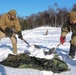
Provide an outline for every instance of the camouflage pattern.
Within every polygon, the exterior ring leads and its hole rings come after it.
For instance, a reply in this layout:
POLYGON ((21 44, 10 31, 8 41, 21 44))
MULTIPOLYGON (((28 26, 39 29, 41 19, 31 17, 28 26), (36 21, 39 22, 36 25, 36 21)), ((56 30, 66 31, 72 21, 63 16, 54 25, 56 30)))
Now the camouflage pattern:
POLYGON ((67 33, 71 31, 72 31, 71 42, 70 40, 71 44, 72 44, 76 46, 76 23, 74 24, 72 24, 67 20, 65 23, 64 25, 63 23, 61 36, 65 36, 66 38, 67 33))
POLYGON ((0 63, 0 64, 4 64, 3 65, 17 68, 32 68, 40 70, 43 70, 52 71, 56 73, 62 72, 68 70, 68 65, 63 61, 57 58, 57 55, 56 58, 50 59, 52 60, 41 58, 31 57, 28 55, 24 53, 23 54, 15 55, 13 55, 9 54, 9 55, 6 59, 1 62, 0 63))

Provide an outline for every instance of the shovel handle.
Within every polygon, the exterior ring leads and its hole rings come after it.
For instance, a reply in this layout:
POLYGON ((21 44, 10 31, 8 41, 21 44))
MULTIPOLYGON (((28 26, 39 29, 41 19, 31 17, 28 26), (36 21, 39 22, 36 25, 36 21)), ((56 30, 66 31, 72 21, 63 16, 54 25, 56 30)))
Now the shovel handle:
POLYGON ((62 43, 61 42, 56 46, 59 47, 62 43))
MULTIPOLYGON (((28 42, 23 38, 19 38, 22 40, 28 45, 30 46, 28 42)), ((14 30, 13 29, 13 33, 16 33, 17 34, 14 30)))
POLYGON ((24 42, 30 46, 29 44, 25 39, 21 38, 21 40, 25 41, 24 42))

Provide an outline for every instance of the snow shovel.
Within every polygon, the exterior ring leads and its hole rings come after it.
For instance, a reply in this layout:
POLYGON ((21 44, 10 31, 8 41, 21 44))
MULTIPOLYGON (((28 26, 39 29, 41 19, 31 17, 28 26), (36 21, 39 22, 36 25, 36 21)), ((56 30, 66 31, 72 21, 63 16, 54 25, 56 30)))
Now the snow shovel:
POLYGON ((54 46, 55 50, 62 44, 61 41, 56 47, 56 49, 54 46))
MULTIPOLYGON (((40 47, 36 45, 35 44, 31 45, 23 38, 19 38, 22 40, 26 43, 29 47, 34 46, 34 48, 40 49, 40 47)), ((14 31, 14 28, 12 28, 13 33, 14 33, 18 34, 14 31)))
POLYGON ((32 45, 29 44, 25 39, 21 38, 21 40, 23 40, 29 47, 34 46, 34 48, 39 49, 41 48, 39 46, 34 44, 32 45))
MULTIPOLYGON (((19 38, 22 40, 30 47, 30 46, 34 46, 34 48, 40 49, 40 47, 36 45, 35 44, 31 45, 23 38, 19 38)), ((13 33, 14 33, 18 34, 14 31, 14 28, 12 28, 13 33)))
POLYGON ((23 40, 29 47, 30 45, 27 41, 22 38, 20 39, 23 40))
POLYGON ((63 43, 60 42, 57 46, 50 49, 49 48, 49 52, 46 51, 44 52, 46 56, 48 53, 48 55, 53 53, 57 54, 56 51, 56 49, 63 43))

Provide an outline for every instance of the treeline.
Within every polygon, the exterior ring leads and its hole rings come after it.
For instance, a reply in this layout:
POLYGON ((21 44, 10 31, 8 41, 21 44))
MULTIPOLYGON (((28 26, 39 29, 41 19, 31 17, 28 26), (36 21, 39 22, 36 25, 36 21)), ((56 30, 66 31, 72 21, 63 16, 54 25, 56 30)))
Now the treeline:
POLYGON ((67 9, 66 7, 60 8, 56 2, 53 6, 48 6, 48 9, 42 12, 38 12, 37 14, 33 14, 29 16, 24 17, 26 16, 22 17, 18 16, 18 18, 20 22, 20 24, 22 28, 22 30, 36 28, 34 27, 44 26, 48 26, 57 27, 62 26, 65 21, 66 21, 67 17, 67 13, 72 10, 76 11, 76 4, 74 4, 72 8, 67 9))

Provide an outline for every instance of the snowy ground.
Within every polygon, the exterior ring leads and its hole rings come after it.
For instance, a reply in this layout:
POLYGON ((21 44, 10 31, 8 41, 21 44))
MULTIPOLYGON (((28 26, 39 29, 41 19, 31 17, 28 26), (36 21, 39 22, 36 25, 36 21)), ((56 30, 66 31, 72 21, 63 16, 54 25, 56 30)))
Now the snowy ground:
MULTIPOLYGON (((59 43, 60 36, 61 32, 61 28, 49 27, 38 27, 40 28, 36 28, 31 30, 26 30, 22 32, 22 34, 25 40, 30 43, 30 45, 36 44, 37 45, 42 49, 35 51, 37 52, 32 53, 32 55, 36 55, 34 56, 44 58, 49 58, 50 60, 51 56, 52 55, 49 55, 45 57, 44 53, 43 55, 43 51, 44 49, 48 50, 48 48, 52 48, 57 46, 59 43), (47 29, 48 29, 48 35, 44 35, 47 29)), ((61 73, 54 73, 51 71, 41 71, 34 69, 29 69, 31 68, 25 69, 14 68, 3 66, 4 65, 0 65, 0 75, 76 75, 76 70, 75 72, 76 68, 76 60, 72 60, 67 58, 68 56, 70 44, 69 44, 71 33, 67 33, 69 34, 67 35, 65 44, 61 45, 56 49, 57 53, 61 56, 62 60, 66 62, 71 70, 72 71, 69 71, 61 73)), ((9 53, 12 53, 12 49, 11 40, 10 42, 9 38, 3 38, 0 42, 0 61, 1 61, 7 57, 9 53)), ((18 39, 17 40, 18 53, 22 53, 28 51, 30 51, 31 50, 32 52, 32 48, 29 48, 22 40, 18 39)))

